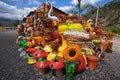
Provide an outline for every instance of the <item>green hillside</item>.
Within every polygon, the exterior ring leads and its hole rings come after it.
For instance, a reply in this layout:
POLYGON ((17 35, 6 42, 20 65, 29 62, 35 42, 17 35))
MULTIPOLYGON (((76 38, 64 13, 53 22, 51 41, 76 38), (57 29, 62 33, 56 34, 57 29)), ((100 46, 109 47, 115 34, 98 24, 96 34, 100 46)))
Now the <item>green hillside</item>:
MULTIPOLYGON (((102 7, 99 8, 99 18, 102 17, 103 18, 105 23, 104 25, 106 28, 110 27, 108 28, 115 27, 120 27, 120 0, 115 0, 111 1, 111 2, 106 4, 102 7)), ((88 20, 90 18, 95 20, 97 9, 98 8, 91 8, 91 10, 88 10, 90 11, 83 16, 87 17, 88 20)))

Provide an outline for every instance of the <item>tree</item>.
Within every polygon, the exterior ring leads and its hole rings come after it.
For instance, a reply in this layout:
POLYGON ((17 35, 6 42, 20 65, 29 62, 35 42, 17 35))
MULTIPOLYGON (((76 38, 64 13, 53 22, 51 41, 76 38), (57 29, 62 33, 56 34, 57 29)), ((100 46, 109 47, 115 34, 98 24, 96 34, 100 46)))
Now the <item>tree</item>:
POLYGON ((72 9, 67 12, 73 14, 78 14, 80 16, 82 12, 86 11, 84 10, 88 11, 94 8, 93 7, 91 4, 87 3, 85 5, 81 6, 81 0, 78 0, 78 4, 72 9))
POLYGON ((21 22, 18 20, 16 20, 11 24, 15 27, 17 27, 17 25, 21 22))

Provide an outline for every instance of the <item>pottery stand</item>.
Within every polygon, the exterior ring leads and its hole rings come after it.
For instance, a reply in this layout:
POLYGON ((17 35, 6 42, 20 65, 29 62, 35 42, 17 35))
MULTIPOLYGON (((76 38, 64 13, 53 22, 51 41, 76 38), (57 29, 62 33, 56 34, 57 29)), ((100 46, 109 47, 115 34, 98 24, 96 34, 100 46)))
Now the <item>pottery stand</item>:
POLYGON ((41 74, 41 75, 45 74, 45 69, 43 68, 41 69, 39 69, 39 74, 41 74))
POLYGON ((63 73, 62 69, 58 69, 57 71, 56 69, 56 76, 62 76, 63 74, 63 73))

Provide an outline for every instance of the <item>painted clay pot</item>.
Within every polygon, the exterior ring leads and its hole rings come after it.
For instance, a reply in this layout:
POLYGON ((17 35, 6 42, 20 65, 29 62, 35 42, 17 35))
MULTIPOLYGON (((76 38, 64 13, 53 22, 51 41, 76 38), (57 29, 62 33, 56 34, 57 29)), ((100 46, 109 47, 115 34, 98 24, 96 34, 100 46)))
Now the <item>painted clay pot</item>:
POLYGON ((96 69, 97 63, 100 59, 100 58, 94 55, 87 55, 86 58, 87 56, 88 68, 92 69, 96 69))
POLYGON ((92 43, 97 46, 100 45, 101 41, 101 39, 100 38, 96 38, 92 40, 92 43))
POLYGON ((28 64, 35 64, 36 62, 36 58, 32 57, 28 57, 28 64))

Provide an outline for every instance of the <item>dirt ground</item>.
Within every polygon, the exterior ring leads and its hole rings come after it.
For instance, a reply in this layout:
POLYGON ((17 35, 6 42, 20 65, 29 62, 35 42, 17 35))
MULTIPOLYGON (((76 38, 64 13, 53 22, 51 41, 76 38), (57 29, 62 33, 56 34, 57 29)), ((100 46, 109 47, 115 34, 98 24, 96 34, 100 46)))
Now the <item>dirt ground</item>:
MULTIPOLYGON (((14 30, 9 31, 1 32, 0 33, 0 80, 52 80, 52 73, 50 72, 44 75, 40 75, 38 70, 36 69, 34 65, 28 65, 26 60, 25 62, 19 55, 19 52, 17 51, 19 47, 18 46, 15 42, 16 36, 17 36, 14 30)), ((86 69, 84 72, 76 74, 74 78, 74 80, 120 80, 120 37, 116 37, 114 41, 113 48, 113 52, 111 53, 107 53, 105 59, 100 61, 98 64, 96 69, 94 70, 86 69)), ((63 80, 64 76, 60 76, 62 77, 56 77, 55 80, 63 80)))

